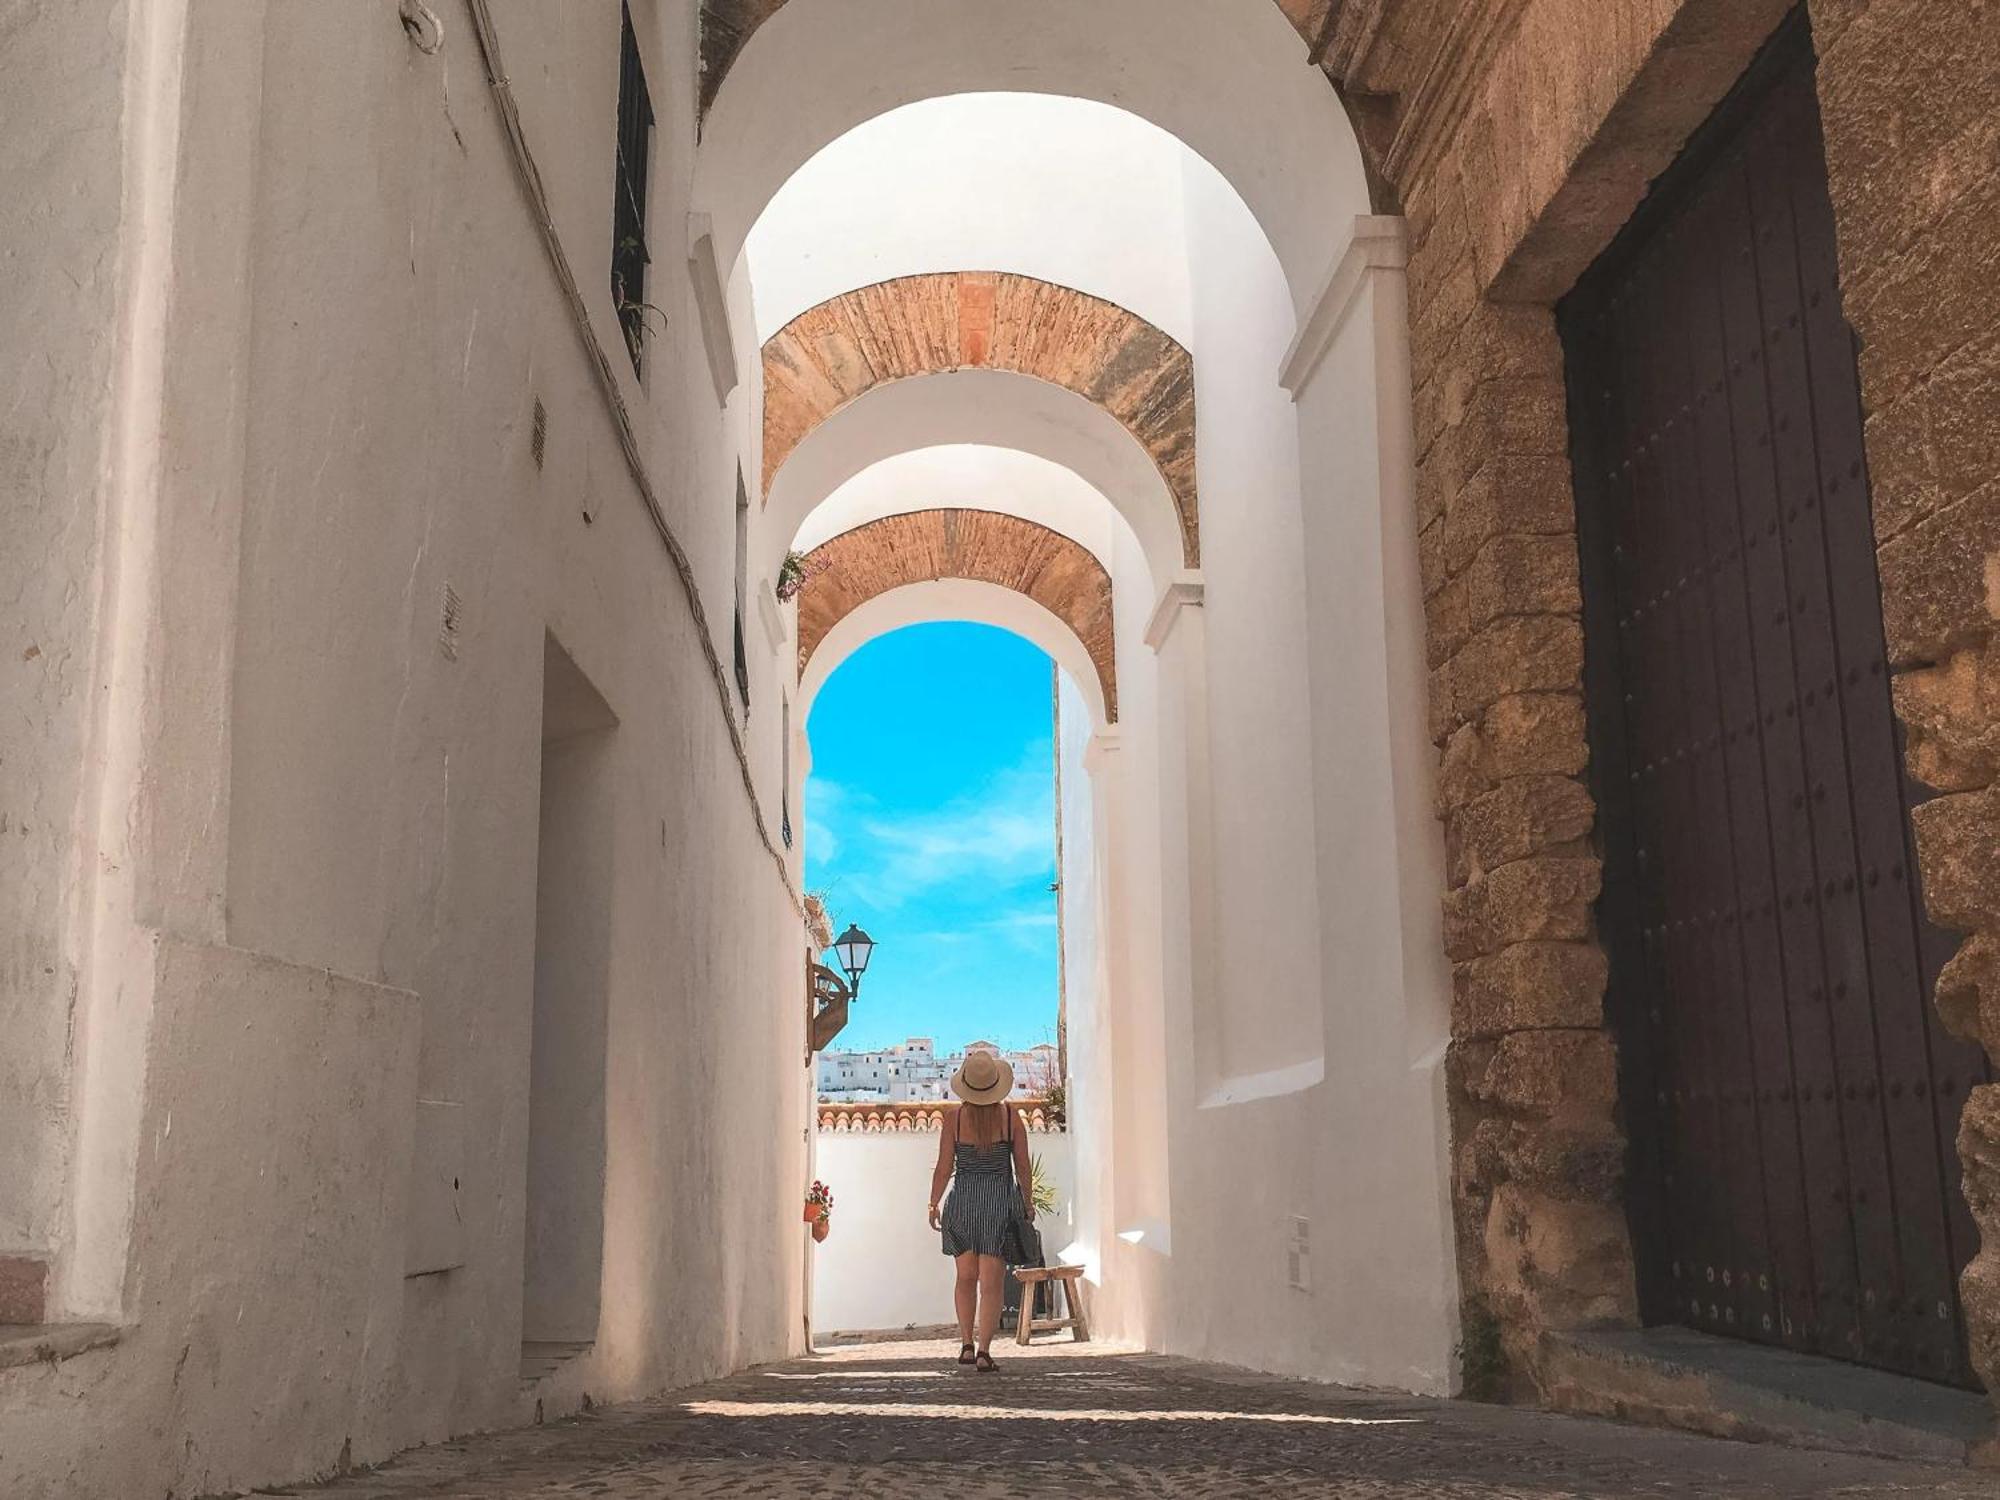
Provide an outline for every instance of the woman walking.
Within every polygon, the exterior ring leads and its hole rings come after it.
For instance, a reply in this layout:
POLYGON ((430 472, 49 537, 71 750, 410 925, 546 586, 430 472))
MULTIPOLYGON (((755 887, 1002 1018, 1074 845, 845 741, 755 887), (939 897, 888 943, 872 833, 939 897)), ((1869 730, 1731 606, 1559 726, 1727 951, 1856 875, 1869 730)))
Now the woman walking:
POLYGON ((1012 1066, 989 1053, 972 1052, 951 1079, 950 1088, 963 1102, 941 1134, 927 1214, 932 1228, 942 1230, 943 1252, 956 1260, 955 1306, 962 1343, 958 1362, 988 1373, 998 1368, 990 1353, 991 1338, 999 1322, 1004 1292, 1004 1249, 1009 1227, 1017 1214, 1032 1222, 1034 1214, 1031 1198, 1021 1187, 1030 1180, 1025 1121, 1005 1101, 1013 1086, 1012 1066), (950 1197, 942 1198, 949 1180, 950 1197))

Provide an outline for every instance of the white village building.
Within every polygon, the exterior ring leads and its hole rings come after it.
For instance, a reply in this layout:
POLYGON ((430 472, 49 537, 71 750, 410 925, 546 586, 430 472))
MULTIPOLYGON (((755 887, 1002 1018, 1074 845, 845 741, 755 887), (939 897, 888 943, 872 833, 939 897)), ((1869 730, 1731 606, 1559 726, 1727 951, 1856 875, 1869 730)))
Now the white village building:
POLYGON ((829 1049, 816 1057, 819 1102, 876 1102, 905 1103, 950 1100, 949 1080, 971 1052, 981 1051, 1003 1058, 1013 1067, 1014 1085, 1010 1098, 1038 1096, 1058 1078, 1056 1048, 1048 1042, 1010 1052, 989 1041, 973 1041, 949 1056, 936 1056, 931 1038, 912 1038, 889 1049, 861 1052, 829 1049))

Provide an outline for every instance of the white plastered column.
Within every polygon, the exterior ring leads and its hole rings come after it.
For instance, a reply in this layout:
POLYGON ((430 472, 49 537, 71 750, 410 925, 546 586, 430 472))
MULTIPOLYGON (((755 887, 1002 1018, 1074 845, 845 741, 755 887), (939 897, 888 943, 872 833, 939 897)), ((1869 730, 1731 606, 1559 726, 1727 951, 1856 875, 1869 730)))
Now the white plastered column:
POLYGON ((1198 572, 1184 571, 1164 588, 1144 633, 1145 644, 1156 654, 1158 675, 1156 729, 1159 808, 1159 1004, 1144 1011, 1135 1006, 1122 1011, 1130 1037, 1120 1046, 1121 1077, 1130 1081, 1136 1181, 1120 1177, 1120 1233, 1143 1247, 1171 1254, 1172 1163, 1179 1157, 1171 1137, 1172 1100, 1196 1097, 1214 1071, 1214 861, 1212 789, 1203 580, 1198 572))
MULTIPOLYGON (((1125 990, 1122 953, 1125 940, 1116 885, 1120 863, 1113 855, 1123 788, 1120 729, 1096 727, 1083 746, 1081 760, 1088 796, 1089 908, 1070 906, 1065 962, 1078 947, 1090 955, 1088 973, 1071 964, 1069 985, 1069 1127, 1075 1151, 1075 1211, 1072 1241, 1059 1250, 1065 1263, 1081 1264, 1100 1298, 1111 1281, 1107 1273, 1116 1226, 1116 1172, 1122 1094, 1114 1063, 1120 1021, 1114 1010, 1125 990)), ((1073 833, 1066 847, 1063 877, 1067 901, 1073 888, 1069 860, 1079 841, 1073 833)))
POLYGON ((251 324, 247 271, 253 226, 258 95, 266 4, 247 0, 220 25, 176 0, 146 9, 133 23, 125 143, 126 221, 114 439, 104 526, 108 538, 95 673, 100 689, 74 908, 81 941, 68 1236, 53 1264, 50 1317, 126 1322, 148 1069, 162 934, 211 945, 223 942, 230 763, 229 699, 235 647, 247 402, 241 396, 251 324))
POLYGON ((1458 1313, 1444 1068, 1449 1038, 1450 969, 1442 944, 1443 847, 1432 805, 1437 756, 1428 734, 1425 623, 1417 544, 1404 224, 1395 217, 1361 216, 1284 363, 1281 379, 1299 409, 1321 946, 1326 992, 1327 1055, 1373 1056, 1376 1063, 1352 1075, 1366 1084, 1329 1099, 1334 1140, 1370 1140, 1371 1150, 1345 1154, 1333 1201, 1375 1205, 1367 1246, 1344 1263, 1381 1270, 1344 1289, 1345 1318, 1367 1342, 1400 1350, 1407 1369, 1381 1373, 1416 1390, 1451 1385, 1458 1313))

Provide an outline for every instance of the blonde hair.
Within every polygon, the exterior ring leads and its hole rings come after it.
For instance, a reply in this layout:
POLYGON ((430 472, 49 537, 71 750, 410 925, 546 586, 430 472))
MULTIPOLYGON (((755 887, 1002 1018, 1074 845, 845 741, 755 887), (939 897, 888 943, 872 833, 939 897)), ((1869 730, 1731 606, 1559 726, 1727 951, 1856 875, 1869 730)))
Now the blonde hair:
POLYGON ((1004 1139, 1007 1132, 1007 1119, 1004 1112, 1012 1107, 1009 1101, 1003 1100, 980 1105, 962 1100, 959 1105, 960 1115, 959 1139, 977 1145, 992 1145, 1004 1139))

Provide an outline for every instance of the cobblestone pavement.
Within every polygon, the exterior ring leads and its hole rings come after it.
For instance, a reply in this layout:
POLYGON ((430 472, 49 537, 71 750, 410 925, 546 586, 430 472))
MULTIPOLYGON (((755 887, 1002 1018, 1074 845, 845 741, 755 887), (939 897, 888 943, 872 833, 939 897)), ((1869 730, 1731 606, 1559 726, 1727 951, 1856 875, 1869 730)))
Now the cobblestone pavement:
POLYGON ((380 1469, 299 1493, 325 1500, 515 1500, 525 1497, 839 1497, 843 1500, 986 1500, 1062 1496, 1230 1497, 1307 1494, 1369 1500, 1496 1500, 1500 1497, 1883 1497, 1914 1494, 1991 1499, 2000 1488, 1989 1475, 1740 1444, 1515 1410, 1310 1385, 1107 1347, 1059 1342, 1024 1351, 1005 1346, 999 1374, 981 1376, 954 1366, 955 1348, 931 1343, 881 1343, 844 1348, 641 1403, 600 1409, 578 1419, 416 1451, 380 1469))

